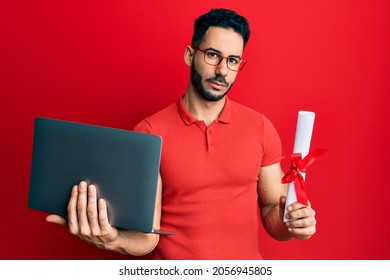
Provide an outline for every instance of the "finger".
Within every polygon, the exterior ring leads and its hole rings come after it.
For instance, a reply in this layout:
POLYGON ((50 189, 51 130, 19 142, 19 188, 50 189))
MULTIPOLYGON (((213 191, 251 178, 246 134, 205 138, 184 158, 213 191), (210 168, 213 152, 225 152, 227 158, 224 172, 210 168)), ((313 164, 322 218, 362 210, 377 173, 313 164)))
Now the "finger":
POLYGON ((309 217, 307 218, 298 219, 294 220, 288 220, 290 221, 286 222, 286 226, 290 228, 303 228, 312 227, 316 225, 316 221, 313 217, 309 217))
POLYGON ((99 211, 99 223, 102 235, 107 235, 112 228, 113 227, 109 224, 107 212, 107 207, 106 203, 103 199, 99 199, 98 203, 99 211))
POLYGON ((67 226, 67 222, 65 218, 58 215, 50 215, 46 217, 46 221, 50 223, 53 223, 58 224, 63 226, 67 226))
POLYGON ((298 202, 295 202, 289 205, 288 208, 289 211, 300 210, 298 209, 307 208, 312 209, 311 206, 311 205, 310 201, 306 201, 308 202, 308 205, 305 205, 298 202))
POLYGON ((87 215, 91 232, 93 236, 97 236, 100 235, 100 228, 98 220, 97 199, 96 187, 93 185, 89 185, 88 188, 88 198, 87 215))
POLYGON ((309 207, 305 205, 298 202, 295 202, 293 203, 288 206, 288 210, 290 211, 294 211, 297 210, 307 207, 309 207))
POLYGON ((286 214, 286 218, 289 219, 300 219, 310 217, 314 217, 315 215, 315 211, 312 209, 307 207, 303 207, 295 210, 290 210, 289 208, 289 212, 286 214))
POLYGON ((288 229, 291 234, 292 235, 296 238, 304 240, 308 239, 316 232, 316 228, 314 227, 310 227, 308 228, 290 228, 288 229))
POLYGON ((85 181, 81 181, 78 188, 77 210, 78 224, 79 226, 80 234, 84 236, 89 236, 90 234, 90 229, 88 220, 87 215, 87 185, 85 181))
POLYGON ((70 199, 68 205, 68 225, 69 231, 73 234, 77 235, 79 232, 79 228, 77 214, 77 207, 78 191, 78 187, 76 184, 72 189, 70 199))
MULTIPOLYGON (((315 211, 309 206, 307 206, 303 204, 297 202, 293 202, 295 203, 290 204, 287 209, 288 209, 289 213, 298 212, 298 213, 302 210, 304 210, 307 215, 311 214, 310 215, 310 216, 315 215, 315 211)), ((298 218, 300 217, 296 217, 294 218, 298 218)))

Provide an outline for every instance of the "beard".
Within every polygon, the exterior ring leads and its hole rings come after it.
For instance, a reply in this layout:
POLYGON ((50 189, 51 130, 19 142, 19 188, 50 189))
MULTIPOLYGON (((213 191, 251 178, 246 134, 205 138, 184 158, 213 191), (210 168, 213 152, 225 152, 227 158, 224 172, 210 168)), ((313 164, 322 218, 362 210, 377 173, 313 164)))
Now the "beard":
POLYGON ((207 79, 206 82, 209 82, 216 81, 220 83, 224 83, 225 84, 227 88, 226 92, 220 95, 215 95, 210 92, 206 90, 202 84, 202 77, 196 69, 195 67, 195 63, 192 63, 190 77, 191 75, 191 80, 196 90, 199 94, 203 98, 208 101, 215 102, 220 100, 224 98, 229 91, 233 85, 235 83, 232 83, 229 88, 229 85, 225 79, 222 75, 216 75, 215 77, 207 79))

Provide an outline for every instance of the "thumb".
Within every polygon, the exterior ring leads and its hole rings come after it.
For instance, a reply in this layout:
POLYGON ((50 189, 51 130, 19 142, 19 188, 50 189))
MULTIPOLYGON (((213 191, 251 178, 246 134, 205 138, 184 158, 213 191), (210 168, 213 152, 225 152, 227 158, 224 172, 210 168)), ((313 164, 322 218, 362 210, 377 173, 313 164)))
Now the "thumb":
POLYGON ((282 220, 283 220, 284 215, 284 211, 286 203, 286 196, 282 195, 281 197, 280 195, 279 204, 279 213, 282 220))
POLYGON ((67 222, 65 218, 58 215, 50 215, 46 217, 46 221, 52 223, 58 224, 63 226, 67 226, 67 222))
POLYGON ((279 205, 281 208, 285 208, 286 200, 286 196, 282 195, 282 197, 281 195, 279 201, 279 205))

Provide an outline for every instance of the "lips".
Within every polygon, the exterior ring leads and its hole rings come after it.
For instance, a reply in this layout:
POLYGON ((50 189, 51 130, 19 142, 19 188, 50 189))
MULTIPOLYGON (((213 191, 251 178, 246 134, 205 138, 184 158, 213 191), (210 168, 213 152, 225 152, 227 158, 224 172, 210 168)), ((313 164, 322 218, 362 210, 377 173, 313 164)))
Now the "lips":
POLYGON ((212 81, 210 82, 213 87, 214 88, 219 90, 225 87, 226 85, 223 83, 218 82, 214 81, 212 81))

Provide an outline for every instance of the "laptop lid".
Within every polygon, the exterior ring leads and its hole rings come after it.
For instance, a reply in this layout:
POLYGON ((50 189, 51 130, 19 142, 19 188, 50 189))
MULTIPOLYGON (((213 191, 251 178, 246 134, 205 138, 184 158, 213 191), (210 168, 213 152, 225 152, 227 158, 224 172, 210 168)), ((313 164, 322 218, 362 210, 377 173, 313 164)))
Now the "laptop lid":
POLYGON ((98 198, 102 198, 106 200, 108 208, 108 217, 110 224, 119 228, 136 230, 148 233, 152 232, 159 233, 165 233, 153 228, 153 221, 161 153, 162 140, 159 136, 112 128, 38 117, 35 121, 34 130, 33 149, 28 204, 30 208, 60 215, 67 216, 67 206, 70 196, 71 188, 82 180, 92 183, 97 187, 98 198))

